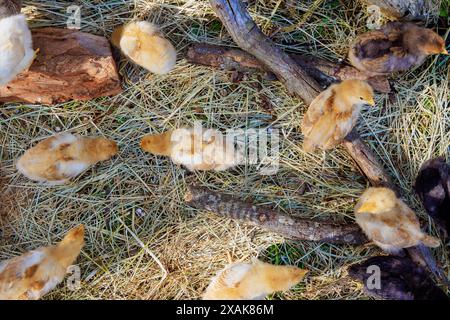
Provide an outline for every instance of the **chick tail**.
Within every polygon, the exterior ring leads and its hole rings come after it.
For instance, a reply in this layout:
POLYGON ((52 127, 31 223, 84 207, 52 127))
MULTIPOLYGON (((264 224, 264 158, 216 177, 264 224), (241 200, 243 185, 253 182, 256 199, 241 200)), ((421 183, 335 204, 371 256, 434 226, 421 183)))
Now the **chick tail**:
POLYGON ((111 37, 111 41, 114 46, 118 48, 120 48, 120 40, 121 40, 124 28, 124 26, 118 26, 113 32, 111 37))
POLYGON ((305 136, 302 147, 305 152, 310 153, 314 153, 316 151, 317 147, 313 140, 306 137, 305 136))
POLYGON ((54 252, 53 253, 53 257, 63 266, 67 268, 70 265, 75 261, 84 245, 84 225, 80 225, 70 230, 62 240, 62 241, 57 244, 54 252))
POLYGON ((141 148, 145 151, 156 155, 167 156, 171 155, 172 140, 171 142, 172 135, 172 131, 167 131, 161 134, 151 135, 147 135, 143 137, 140 143, 141 148))
POLYGON ((435 247, 439 247, 440 245, 441 244, 439 239, 435 237, 427 235, 423 235, 425 236, 421 239, 421 241, 425 246, 435 248, 435 247))
POLYGON ((58 245, 60 247, 73 246, 74 244, 79 245, 80 243, 84 243, 84 232, 85 228, 83 224, 80 225, 74 228, 69 231, 58 245))

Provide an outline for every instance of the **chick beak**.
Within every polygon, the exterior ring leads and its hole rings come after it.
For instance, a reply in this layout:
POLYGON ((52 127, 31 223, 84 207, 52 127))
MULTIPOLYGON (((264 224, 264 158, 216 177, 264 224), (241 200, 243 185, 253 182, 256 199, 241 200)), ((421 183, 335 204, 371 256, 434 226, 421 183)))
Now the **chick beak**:
POLYGON ((444 50, 440 53, 447 55, 449 55, 449 53, 444 47, 444 50))
POLYGON ((372 98, 371 100, 367 101, 367 105, 371 107, 375 107, 375 102, 372 98))

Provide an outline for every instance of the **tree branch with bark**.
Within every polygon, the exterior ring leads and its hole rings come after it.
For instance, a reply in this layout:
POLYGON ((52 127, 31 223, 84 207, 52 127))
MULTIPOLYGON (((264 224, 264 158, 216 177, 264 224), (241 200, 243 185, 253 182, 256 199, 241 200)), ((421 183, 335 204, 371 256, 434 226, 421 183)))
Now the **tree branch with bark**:
POLYGON ((252 224, 267 230, 284 236, 293 240, 299 240, 325 242, 329 243, 358 245, 366 243, 367 239, 357 224, 341 224, 308 219, 303 219, 286 215, 266 207, 254 205, 254 203, 242 201, 233 196, 211 191, 203 187, 193 186, 189 186, 184 198, 187 204, 198 209, 213 212, 221 216, 248 222, 252 224))

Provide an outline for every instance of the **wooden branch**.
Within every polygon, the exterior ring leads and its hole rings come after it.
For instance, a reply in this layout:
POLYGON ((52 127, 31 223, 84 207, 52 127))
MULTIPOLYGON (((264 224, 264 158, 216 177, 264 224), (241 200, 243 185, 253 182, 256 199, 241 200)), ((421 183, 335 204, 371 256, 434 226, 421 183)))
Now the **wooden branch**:
POLYGON ((233 39, 238 45, 241 48, 255 57, 265 65, 267 69, 274 73, 277 77, 286 87, 290 93, 298 95, 305 103, 309 105, 322 89, 319 84, 304 71, 290 56, 285 53, 278 47, 259 29, 250 16, 242 1, 238 0, 210 0, 213 9, 220 19, 233 39))
MULTIPOLYGON (((189 46, 186 58, 188 62, 195 64, 210 66, 221 70, 236 71, 249 74, 258 73, 266 73, 266 78, 270 80, 277 80, 276 76, 270 71, 256 58, 243 50, 222 46, 203 43, 199 43, 189 46)), ((350 79, 354 79, 367 80, 375 90, 384 93, 390 93, 391 89, 387 77, 374 77, 370 78, 364 73, 350 66, 341 65, 316 57, 297 54, 288 55, 302 68, 304 69, 309 76, 313 78, 324 88, 335 82, 350 79)))
POLYGON ((14 80, 4 86, 0 87, 0 102, 20 102, 46 104, 60 103, 74 99, 79 100, 90 100, 98 97, 115 95, 122 92, 119 78, 108 40, 106 38, 73 30, 57 28, 43 28, 32 30, 34 48, 39 50, 37 57, 28 71, 23 72, 14 80))
MULTIPOLYGON (((295 94, 302 99, 308 106, 319 93, 321 89, 319 84, 298 65, 293 59, 274 44, 271 40, 266 37, 256 25, 251 18, 241 0, 210 0, 211 5, 234 40, 241 48, 255 57, 269 70, 274 73, 281 82, 285 85, 289 92, 295 94)), ((358 167, 373 185, 393 185, 388 174, 384 170, 373 154, 360 138, 355 129, 346 140, 349 143, 343 143, 346 150, 356 163, 358 167)))
POLYGON ((242 201, 232 196, 210 191, 203 187, 189 186, 184 198, 187 204, 195 208, 212 212, 225 217, 246 221, 269 231, 274 232, 294 240, 301 240, 343 244, 359 245, 368 242, 366 238, 357 224, 339 224, 321 221, 316 221, 308 219, 302 219, 285 215, 273 210, 247 202, 242 201))
POLYGON ((395 191, 398 195, 399 193, 397 188, 385 171, 370 149, 361 139, 355 128, 354 128, 343 142, 343 145, 350 156, 354 161, 356 165, 364 174, 372 186, 381 186, 390 188, 395 191))
POLYGON ((380 8, 382 13, 386 15, 391 18, 407 20, 426 20, 431 15, 438 16, 439 10, 439 1, 427 0, 363 0, 368 5, 374 5, 380 8))

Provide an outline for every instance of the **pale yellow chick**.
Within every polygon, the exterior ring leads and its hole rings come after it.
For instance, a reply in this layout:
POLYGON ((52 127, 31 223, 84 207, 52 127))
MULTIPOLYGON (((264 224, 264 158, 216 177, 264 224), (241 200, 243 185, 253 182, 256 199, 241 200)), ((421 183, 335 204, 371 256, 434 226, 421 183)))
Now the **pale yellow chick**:
POLYGON ((307 111, 302 122, 301 129, 304 136, 303 150, 307 152, 313 152, 318 148, 325 150, 332 148, 339 144, 350 132, 356 124, 362 106, 367 105, 374 106, 373 90, 370 85, 363 81, 351 79, 353 80, 346 80, 338 84, 331 85, 314 99, 307 111))
POLYGON ((29 252, 22 255, 0 263, 0 300, 37 300, 55 288, 64 279, 68 267, 74 263, 84 245, 84 226, 81 225, 68 232, 61 242, 53 246, 43 247, 29 252))
POLYGON ((218 130, 210 129, 182 128, 155 135, 148 135, 143 138, 141 142, 141 148, 146 151, 156 155, 169 156, 174 163, 185 166, 189 171, 200 170, 207 170, 222 171, 238 165, 242 163, 243 157, 242 152, 235 148, 233 140, 225 138, 218 130))
POLYGON ((36 56, 36 52, 33 50, 31 33, 27 25, 26 17, 22 14, 17 14, 1 19, 0 20, 0 85, 4 85, 11 81, 20 73, 26 70, 30 67, 36 56))
POLYGON ((117 154, 118 150, 117 144, 113 141, 102 138, 81 137, 81 136, 68 133, 62 133, 39 142, 37 145, 26 151, 24 155, 19 159, 16 165, 19 172, 20 172, 30 179, 40 182, 45 182, 54 185, 67 183, 69 179, 78 175, 97 163, 108 159, 117 154))
POLYGON ((440 243, 439 239, 428 235, 421 231, 418 219, 414 212, 401 200, 397 198, 395 194, 391 189, 382 187, 373 187, 367 189, 362 195, 355 208, 355 213, 356 221, 370 240, 387 252, 392 253, 398 253, 401 249, 415 246, 421 243, 429 247, 438 247, 440 243))
POLYGON ((151 72, 157 74, 166 74, 172 70, 176 62, 176 51, 172 44, 160 34, 157 28, 154 24, 144 21, 137 21, 121 26, 114 30, 111 40, 114 46, 118 47, 127 57, 137 64, 151 72))
POLYGON ((214 277, 203 295, 203 300, 260 300, 265 298, 268 294, 279 291, 286 291, 296 284, 305 276, 308 271, 292 266, 280 266, 268 264, 255 259, 250 263, 234 263, 227 266, 214 277))

